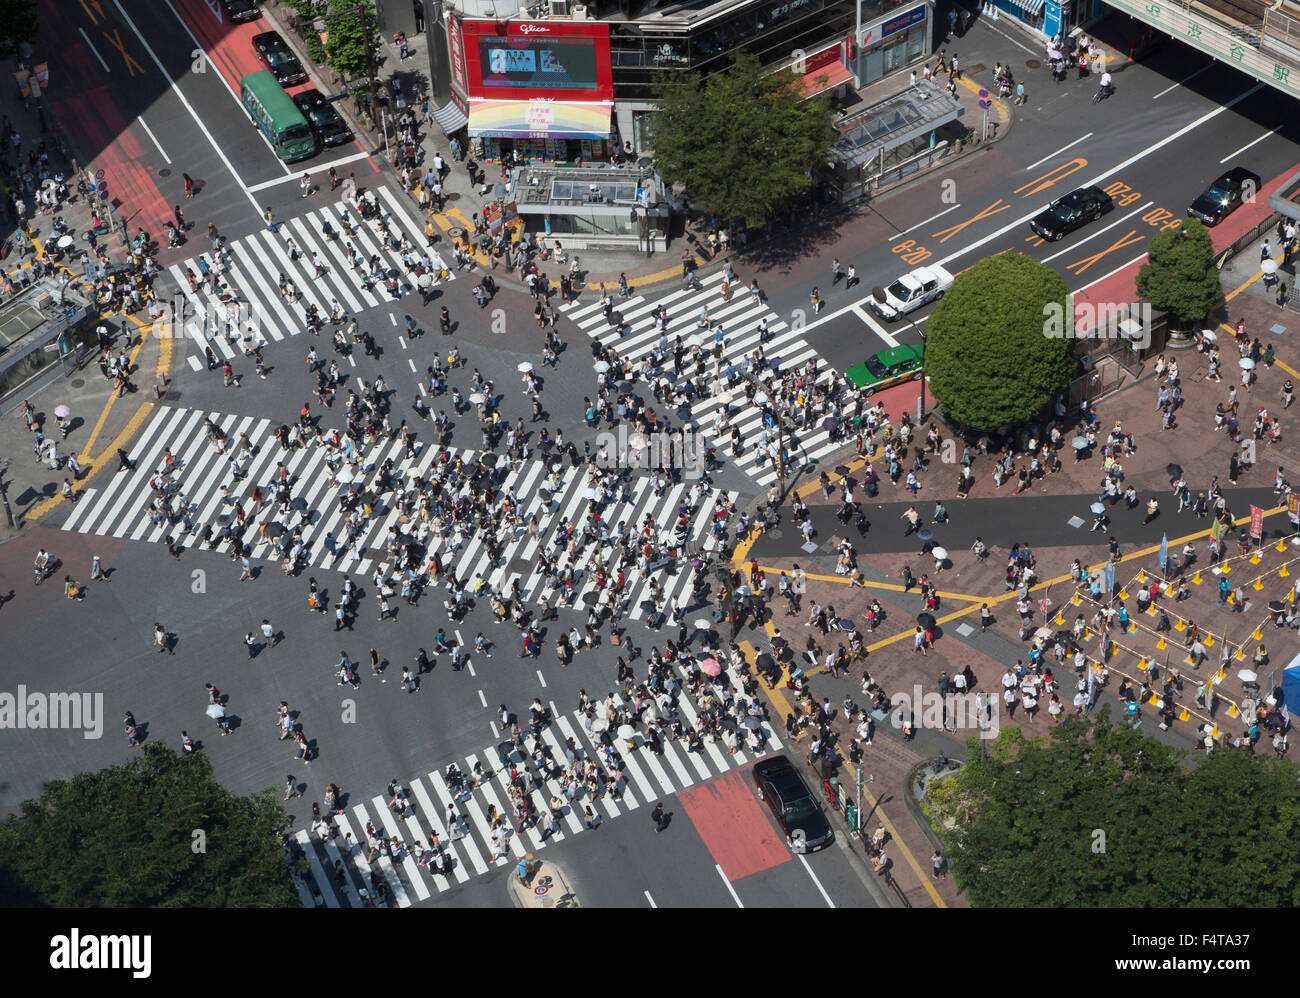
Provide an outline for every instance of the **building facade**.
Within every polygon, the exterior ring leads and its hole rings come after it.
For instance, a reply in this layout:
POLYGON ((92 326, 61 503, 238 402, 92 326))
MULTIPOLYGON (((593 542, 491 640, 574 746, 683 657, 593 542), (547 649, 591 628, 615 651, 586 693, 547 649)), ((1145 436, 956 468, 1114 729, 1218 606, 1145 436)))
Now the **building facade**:
POLYGON ((513 149, 532 162, 593 162, 621 155, 635 157, 652 147, 650 119, 655 88, 665 74, 681 69, 706 76, 727 69, 737 51, 748 50, 773 69, 789 65, 805 75, 806 92, 842 87, 855 79, 862 86, 917 64, 929 54, 931 23, 927 0, 699 0, 690 3, 671 0, 546 0, 520 7, 512 0, 505 6, 485 0, 463 0, 445 12, 452 103, 442 127, 466 124, 477 153, 489 160, 513 149))

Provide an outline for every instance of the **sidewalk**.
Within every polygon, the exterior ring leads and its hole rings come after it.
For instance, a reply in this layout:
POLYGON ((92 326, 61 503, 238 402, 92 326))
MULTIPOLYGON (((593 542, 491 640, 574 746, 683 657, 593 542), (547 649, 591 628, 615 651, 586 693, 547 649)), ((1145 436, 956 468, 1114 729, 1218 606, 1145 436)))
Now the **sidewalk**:
MULTIPOLYGON (((138 319, 118 312, 104 315, 101 320, 110 330, 113 350, 125 349, 132 361, 132 380, 138 391, 116 400, 111 382, 102 377, 92 352, 83 368, 52 383, 48 388, 28 396, 47 435, 58 438, 53 413, 56 406, 65 403, 72 411, 68 437, 59 444, 60 455, 76 452, 82 471, 75 484, 79 492, 106 466, 116 467, 115 455, 144 423, 156 400, 152 389, 158 376, 168 373, 172 341, 145 335, 147 316, 142 310, 138 319)), ((0 416, 0 455, 10 463, 2 479, 15 522, 13 529, 0 516, 0 541, 11 539, 17 532, 67 501, 59 493, 64 477, 72 477, 65 467, 55 470, 33 456, 34 435, 25 429, 19 397, 10 411, 0 416)), ((89 227, 92 205, 82 198, 61 205, 50 215, 37 214, 35 200, 27 196, 27 215, 33 234, 33 253, 12 252, 3 262, 7 276, 46 259, 46 244, 53 218, 61 214, 77 241, 57 266, 69 270, 80 284, 81 272, 73 262, 88 245, 82 235, 89 227)), ((53 148, 54 120, 47 111, 48 132, 42 134, 36 105, 27 111, 16 89, 0 91, 0 111, 24 137, 24 149, 34 148, 42 138, 53 148)), ((99 246, 108 248, 110 261, 122 260, 124 245, 119 235, 99 239, 99 246)), ((15 219, 10 202, 4 213, 12 236, 15 219)), ((70 177, 70 162, 59 165, 70 178, 69 188, 75 194, 75 177, 70 177)), ((80 160, 77 149, 68 151, 80 160)), ((51 162, 60 163, 56 151, 51 162)))

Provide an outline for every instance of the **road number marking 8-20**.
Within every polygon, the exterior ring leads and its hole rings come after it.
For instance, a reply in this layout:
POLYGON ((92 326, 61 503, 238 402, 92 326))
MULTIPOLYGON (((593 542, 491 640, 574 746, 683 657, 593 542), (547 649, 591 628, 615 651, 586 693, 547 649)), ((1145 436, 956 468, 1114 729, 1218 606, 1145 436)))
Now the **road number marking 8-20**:
POLYGON ((904 260, 913 265, 920 264, 932 256, 931 252, 909 239, 895 245, 890 249, 893 253, 901 256, 904 260))

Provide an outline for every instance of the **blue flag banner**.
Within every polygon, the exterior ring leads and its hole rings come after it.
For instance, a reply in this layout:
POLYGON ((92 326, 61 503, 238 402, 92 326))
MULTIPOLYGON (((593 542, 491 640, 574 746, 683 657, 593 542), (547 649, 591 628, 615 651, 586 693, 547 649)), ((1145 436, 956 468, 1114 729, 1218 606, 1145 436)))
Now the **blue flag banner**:
POLYGON ((1115 573, 1114 562, 1108 561, 1105 566, 1104 575, 1107 592, 1114 592, 1115 573))
POLYGON ((1162 574, 1167 574, 1168 548, 1167 534, 1163 534, 1159 554, 1159 563, 1162 574))

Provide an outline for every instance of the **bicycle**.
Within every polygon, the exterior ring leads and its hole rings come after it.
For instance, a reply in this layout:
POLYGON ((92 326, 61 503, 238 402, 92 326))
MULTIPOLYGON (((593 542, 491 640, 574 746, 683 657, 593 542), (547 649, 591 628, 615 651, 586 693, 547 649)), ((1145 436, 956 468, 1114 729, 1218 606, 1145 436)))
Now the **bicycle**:
POLYGON ((1092 101, 1095 105, 1110 96, 1116 91, 1113 85, 1112 85, 1105 87, 1099 87, 1093 96, 1092 101))

